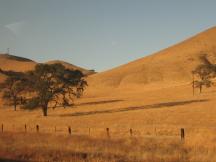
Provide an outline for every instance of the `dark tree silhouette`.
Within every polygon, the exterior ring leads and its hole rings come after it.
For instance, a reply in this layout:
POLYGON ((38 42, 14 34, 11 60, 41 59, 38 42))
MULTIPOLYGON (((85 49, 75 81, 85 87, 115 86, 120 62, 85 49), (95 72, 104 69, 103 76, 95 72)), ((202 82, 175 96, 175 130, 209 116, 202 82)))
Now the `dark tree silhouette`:
POLYGON ((197 66, 195 70, 193 71, 192 72, 193 76, 195 75, 196 76, 196 80, 195 81, 193 77, 193 89, 194 87, 199 88, 200 93, 202 92, 203 86, 207 87, 207 88, 212 86, 213 84, 214 83, 210 80, 215 77, 216 71, 216 65, 212 63, 208 60, 207 55, 202 55, 200 58, 200 59, 202 63, 201 65, 197 66))
POLYGON ((58 106, 63 106, 65 107, 73 104, 73 96, 77 97, 78 93, 81 93, 76 89, 78 88, 82 88, 82 92, 87 84, 87 82, 83 79, 84 75, 80 71, 76 70, 72 70, 66 69, 63 65, 59 64, 54 64, 50 65, 44 64, 40 64, 36 65, 35 70, 33 71, 28 72, 28 84, 25 85, 29 88, 26 89, 31 92, 33 94, 32 97, 27 100, 27 104, 24 106, 27 108, 33 108, 41 107, 43 112, 43 116, 47 116, 48 107, 49 105, 53 107, 54 108, 58 106))
POLYGON ((22 104, 24 101, 24 96, 23 98, 22 94, 24 91, 24 86, 26 81, 25 74, 20 72, 4 71, 1 72, 7 75, 7 76, 6 80, 2 83, 1 82, 0 87, 3 92, 3 99, 6 100, 9 105, 13 105, 14 106, 14 110, 16 111, 17 105, 22 104))

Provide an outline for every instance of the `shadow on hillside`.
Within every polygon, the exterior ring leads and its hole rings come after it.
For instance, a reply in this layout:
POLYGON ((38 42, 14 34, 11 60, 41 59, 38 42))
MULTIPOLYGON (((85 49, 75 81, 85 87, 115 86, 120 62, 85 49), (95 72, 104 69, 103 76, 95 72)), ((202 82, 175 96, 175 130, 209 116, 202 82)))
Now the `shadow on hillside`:
POLYGON ((161 103, 149 105, 140 106, 128 107, 117 109, 108 110, 96 111, 80 112, 78 112, 70 114, 65 114, 59 116, 82 116, 98 114, 115 113, 129 111, 140 110, 145 109, 162 108, 178 106, 185 105, 189 104, 202 102, 206 102, 209 100, 205 99, 202 99, 204 100, 191 100, 185 101, 169 102, 161 103))
POLYGON ((125 100, 104 100, 102 101, 88 102, 77 104, 74 106, 78 106, 89 105, 94 105, 103 104, 112 103, 124 101, 125 100))

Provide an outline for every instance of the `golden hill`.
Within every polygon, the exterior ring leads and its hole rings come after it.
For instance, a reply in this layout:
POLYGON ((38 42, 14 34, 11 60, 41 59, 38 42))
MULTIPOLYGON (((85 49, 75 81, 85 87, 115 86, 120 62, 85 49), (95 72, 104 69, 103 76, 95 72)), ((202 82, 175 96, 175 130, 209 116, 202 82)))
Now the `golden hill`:
POLYGON ((85 75, 90 75, 96 73, 94 71, 88 70, 81 67, 76 66, 67 62, 59 60, 52 60, 54 61, 49 61, 45 63, 48 64, 52 64, 59 63, 66 67, 67 68, 73 70, 79 70, 85 75))
MULTIPOLYGON (((25 58, 17 56, 6 54, 0 54, 0 69, 7 71, 12 71, 23 72, 31 70, 33 70, 36 64, 38 64, 38 63, 32 60, 25 58)), ((46 63, 49 64, 59 63, 63 65, 67 68, 71 69, 76 70, 76 69, 82 71, 84 75, 89 75, 94 73, 96 72, 79 67, 63 61, 50 61, 46 63)), ((0 75, 0 82, 4 80, 5 79, 5 75, 1 74, 0 75)))
POLYGON ((134 87, 131 85, 147 85, 151 84, 160 85, 170 85, 178 83, 187 83, 191 82, 191 71, 200 63, 200 59, 199 59, 202 54, 207 54, 209 59, 212 61, 216 61, 216 27, 214 27, 180 43, 154 54, 137 60, 129 63, 107 71, 93 75, 88 78, 89 85, 95 87, 95 86, 112 87, 134 87))
POLYGON ((7 71, 9 70, 22 72, 32 70, 37 63, 29 59, 21 57, 11 55, 7 54, 0 54, 0 68, 3 70, 7 70, 7 71))
MULTIPOLYGON (((37 63, 29 59, 21 57, 11 55, 7 54, 0 54, 0 69, 7 71, 12 71, 23 72, 28 71, 33 69, 37 63)), ((4 82, 3 81, 6 77, 5 75, 0 73, 0 82, 4 82)))

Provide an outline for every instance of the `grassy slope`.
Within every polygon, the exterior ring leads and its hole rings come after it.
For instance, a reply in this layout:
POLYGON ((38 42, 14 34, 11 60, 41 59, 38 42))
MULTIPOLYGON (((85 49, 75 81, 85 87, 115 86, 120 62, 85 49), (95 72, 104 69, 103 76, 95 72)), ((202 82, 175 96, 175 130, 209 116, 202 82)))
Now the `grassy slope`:
POLYGON ((89 79, 89 84, 93 87, 126 87, 136 85, 142 85, 142 86, 154 83, 157 84, 173 84, 184 83, 190 81, 192 77, 191 72, 200 62, 199 58, 201 54, 208 54, 209 59, 215 62, 216 60, 216 26, 195 36, 178 44, 161 51, 152 55, 130 62, 129 63, 107 71, 93 75, 89 79))
POLYGON ((85 75, 90 75, 95 73, 95 72, 85 69, 81 67, 76 66, 72 64, 59 60, 52 60, 54 61, 50 61, 46 62, 46 64, 50 64, 59 63, 65 66, 66 68, 74 70, 79 70, 85 75))
POLYGON ((25 123, 29 125, 39 124, 45 127, 53 128, 56 126, 63 128, 67 127, 69 125, 76 129, 84 129, 88 128, 103 129, 107 127, 118 130, 133 128, 136 129, 146 130, 146 128, 159 127, 164 127, 167 129, 175 130, 181 127, 192 128, 212 127, 216 125, 215 115, 216 111, 215 106, 216 102, 214 88, 206 89, 201 95, 197 92, 196 96, 192 96, 192 87, 188 85, 186 86, 180 86, 160 89, 148 90, 144 90, 140 89, 136 91, 130 91, 126 92, 118 91, 108 94, 104 97, 98 96, 90 96, 86 95, 83 99, 76 100, 76 106, 69 108, 58 108, 55 110, 50 109, 48 118, 43 117, 41 110, 36 110, 31 112, 20 110, 14 112, 12 108, 7 108, 3 106, 0 110, 0 116, 1 122, 11 125, 13 124, 23 126, 25 123))
POLYGON ((36 62, 33 61, 28 59, 23 58, 10 55, 2 54, 0 56, 0 67, 3 71, 4 70, 23 71, 21 72, 31 70, 35 67, 36 63, 36 62))

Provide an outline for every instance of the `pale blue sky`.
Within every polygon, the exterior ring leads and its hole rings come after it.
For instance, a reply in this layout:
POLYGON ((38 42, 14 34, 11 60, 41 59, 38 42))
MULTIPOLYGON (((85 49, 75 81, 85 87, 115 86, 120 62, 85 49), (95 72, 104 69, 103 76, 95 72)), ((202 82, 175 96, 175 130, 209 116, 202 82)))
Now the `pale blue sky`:
POLYGON ((56 59, 64 60, 80 66, 99 71, 103 71, 148 55, 174 44, 182 40, 206 29, 216 25, 216 0, 0 0, 0 52, 5 52, 8 47, 10 48, 10 53, 16 55, 29 58, 41 62, 56 59))

